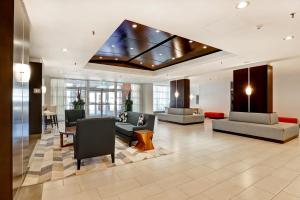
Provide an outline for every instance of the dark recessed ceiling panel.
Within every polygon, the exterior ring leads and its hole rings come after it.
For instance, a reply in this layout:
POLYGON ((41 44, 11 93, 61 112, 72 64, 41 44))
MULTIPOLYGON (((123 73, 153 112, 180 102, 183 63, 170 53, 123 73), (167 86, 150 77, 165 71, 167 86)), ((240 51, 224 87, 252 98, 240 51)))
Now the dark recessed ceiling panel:
POLYGON ((181 62, 215 53, 222 50, 210 46, 175 35, 137 23, 125 19, 122 23, 88 62, 93 63, 106 64, 110 65, 148 70, 156 70, 176 64, 181 62))

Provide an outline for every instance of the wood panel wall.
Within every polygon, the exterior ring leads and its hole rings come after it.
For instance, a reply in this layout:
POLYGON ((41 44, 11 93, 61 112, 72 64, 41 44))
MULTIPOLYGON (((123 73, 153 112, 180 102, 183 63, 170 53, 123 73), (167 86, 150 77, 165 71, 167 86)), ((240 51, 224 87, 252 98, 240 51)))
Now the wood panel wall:
POLYGON ((42 93, 41 89, 42 85, 42 63, 31 62, 30 64, 31 70, 31 76, 29 84, 29 130, 29 134, 40 134, 42 131, 42 93), (34 93, 35 88, 36 89, 40 89, 40 93, 34 93))
POLYGON ((0 119, 1 124, 0 129, 0 175, 1 179, 0 188, 0 200, 12 200, 12 102, 13 80, 13 42, 14 20, 14 1, 10 0, 1 0, 0 3, 0 53, 0 95, 1 99, 0 108, 1 112, 0 119))
POLYGON ((253 67, 249 69, 247 68, 238 70, 234 70, 234 80, 233 85, 234 83, 233 100, 233 111, 244 112, 269 113, 273 113, 273 71, 272 66, 266 65, 263 66, 253 67), (249 85, 254 89, 249 99, 247 95, 246 96, 245 90, 248 84, 248 71, 250 72, 249 77, 250 75, 249 85), (248 109, 249 103, 250 105, 248 109))
POLYGON ((175 108, 190 108, 190 80, 188 79, 180 79, 182 80, 177 80, 171 81, 170 86, 170 107, 175 108), (179 94, 178 98, 176 98, 174 94, 175 94, 176 90, 177 90, 179 94))

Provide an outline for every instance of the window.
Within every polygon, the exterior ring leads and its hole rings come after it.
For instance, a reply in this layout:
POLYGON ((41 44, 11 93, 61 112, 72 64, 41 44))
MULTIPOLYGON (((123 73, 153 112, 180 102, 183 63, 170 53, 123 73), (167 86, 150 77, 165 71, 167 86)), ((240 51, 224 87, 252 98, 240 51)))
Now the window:
POLYGON ((133 102, 132 110, 135 112, 139 112, 140 110, 140 85, 136 84, 131 84, 131 98, 133 102))
POLYGON ((50 101, 51 105, 56 105, 57 108, 58 120, 64 120, 64 111, 67 109, 73 109, 73 105, 72 103, 77 97, 78 89, 81 93, 81 97, 85 103, 86 116, 115 116, 124 110, 124 105, 129 91, 131 88, 131 96, 133 103, 133 111, 140 111, 140 88, 141 88, 139 84, 121 83, 102 81, 77 80, 71 79, 57 79, 53 78, 51 81, 51 97, 50 101))
POLYGON ((153 110, 154 112, 163 111, 165 110, 165 107, 169 107, 170 101, 170 89, 169 85, 154 85, 153 88, 153 110))

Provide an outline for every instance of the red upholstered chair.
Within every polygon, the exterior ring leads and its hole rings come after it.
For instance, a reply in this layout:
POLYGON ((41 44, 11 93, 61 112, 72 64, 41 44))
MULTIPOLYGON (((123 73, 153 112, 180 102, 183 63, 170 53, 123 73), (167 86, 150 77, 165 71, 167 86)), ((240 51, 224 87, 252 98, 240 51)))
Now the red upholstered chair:
POLYGON ((279 122, 292 123, 298 124, 298 119, 297 118, 289 117, 278 117, 278 120, 279 122))
POLYGON ((204 113, 205 117, 215 119, 224 119, 224 115, 225 117, 224 113, 218 112, 206 112, 204 113))

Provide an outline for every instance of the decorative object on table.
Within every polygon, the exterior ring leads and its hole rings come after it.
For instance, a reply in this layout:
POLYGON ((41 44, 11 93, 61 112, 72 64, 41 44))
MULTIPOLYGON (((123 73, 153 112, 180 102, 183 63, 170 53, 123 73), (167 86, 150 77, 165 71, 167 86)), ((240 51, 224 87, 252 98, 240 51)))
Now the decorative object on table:
POLYGON ((129 112, 127 111, 132 111, 133 100, 132 102, 131 97, 131 90, 129 90, 127 98, 125 101, 125 111, 126 111, 129 112))
POLYGON ((145 115, 141 114, 138 119, 137 126, 143 126, 144 124, 144 116, 145 115))
POLYGON ((77 94, 77 99, 74 101, 72 103, 75 110, 83 110, 84 108, 85 103, 81 98, 81 93, 80 89, 78 89, 77 94))
POLYGON ((121 112, 119 115, 119 121, 124 123, 127 122, 127 116, 128 116, 127 112, 121 112))
POLYGON ((154 134, 153 131, 149 130, 145 129, 147 130, 139 130, 135 131, 135 134, 137 138, 138 142, 135 147, 139 150, 142 151, 144 151, 153 150, 154 148, 152 141, 153 135, 154 134))

